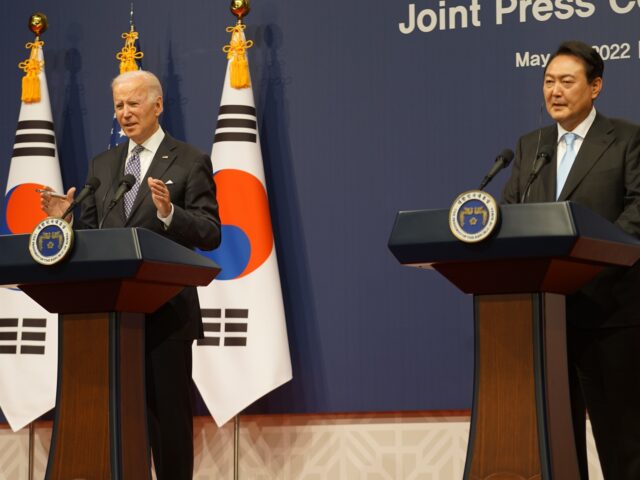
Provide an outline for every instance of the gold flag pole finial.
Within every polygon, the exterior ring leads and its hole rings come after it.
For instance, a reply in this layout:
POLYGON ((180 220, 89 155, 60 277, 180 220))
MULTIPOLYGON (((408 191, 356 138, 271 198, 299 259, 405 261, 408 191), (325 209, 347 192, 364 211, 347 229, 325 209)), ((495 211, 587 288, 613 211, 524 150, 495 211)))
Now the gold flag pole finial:
POLYGON ((242 18, 249 14, 250 8, 249 0, 231 0, 230 11, 237 17, 239 25, 242 22, 242 18))
POLYGON ((35 103, 40 101, 41 97, 39 75, 45 62, 39 60, 38 55, 38 51, 45 44, 38 38, 48 29, 48 21, 46 15, 40 12, 36 12, 29 17, 28 29, 35 34, 35 41, 26 43, 25 47, 30 50, 29 58, 19 64, 19 68, 26 73, 22 80, 22 87, 21 100, 26 103, 35 103))
POLYGON ((119 70, 121 74, 126 72, 139 70, 137 60, 142 59, 144 55, 142 51, 137 51, 136 41, 139 35, 135 30, 133 2, 130 5, 130 31, 121 34, 121 36, 125 41, 123 48, 116 54, 116 58, 120 61, 119 70))
POLYGON ((230 61, 230 82, 232 87, 238 89, 251 87, 246 50, 254 45, 252 40, 247 41, 244 36, 244 31, 246 27, 241 20, 250 12, 249 0, 231 0, 230 10, 238 19, 235 26, 227 27, 226 31, 232 34, 230 44, 223 47, 223 52, 227 53, 227 57, 230 61))
POLYGON ((37 13, 32 14, 29 19, 28 28, 38 37, 47 30, 48 26, 48 22, 47 18, 45 14, 40 12, 35 12, 37 13))

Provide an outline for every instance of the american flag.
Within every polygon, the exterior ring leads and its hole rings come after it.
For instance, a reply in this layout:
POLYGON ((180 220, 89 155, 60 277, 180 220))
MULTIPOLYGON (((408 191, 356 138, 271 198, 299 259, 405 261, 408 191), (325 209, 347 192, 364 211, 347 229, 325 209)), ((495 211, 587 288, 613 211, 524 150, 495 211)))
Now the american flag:
POLYGON ((108 148, 110 149, 115 147, 129 139, 124 133, 121 128, 114 114, 113 118, 113 122, 111 130, 109 146, 108 148))

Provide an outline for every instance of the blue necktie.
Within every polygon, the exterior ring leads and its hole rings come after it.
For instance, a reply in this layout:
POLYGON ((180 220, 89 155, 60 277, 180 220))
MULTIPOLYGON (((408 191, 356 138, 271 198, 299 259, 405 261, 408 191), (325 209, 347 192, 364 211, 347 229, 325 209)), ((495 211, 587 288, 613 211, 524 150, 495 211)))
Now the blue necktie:
POLYGON ((136 181, 130 190, 125 194, 124 199, 125 218, 129 217, 133 205, 141 182, 141 170, 140 153, 144 150, 144 146, 137 145, 133 148, 129 158, 126 163, 125 170, 125 174, 131 174, 135 177, 136 181))
POLYGON ((558 167, 557 176, 556 199, 558 199, 574 162, 576 157, 576 153, 573 147, 574 142, 577 136, 575 133, 569 133, 564 133, 563 137, 566 147, 566 149, 558 167))

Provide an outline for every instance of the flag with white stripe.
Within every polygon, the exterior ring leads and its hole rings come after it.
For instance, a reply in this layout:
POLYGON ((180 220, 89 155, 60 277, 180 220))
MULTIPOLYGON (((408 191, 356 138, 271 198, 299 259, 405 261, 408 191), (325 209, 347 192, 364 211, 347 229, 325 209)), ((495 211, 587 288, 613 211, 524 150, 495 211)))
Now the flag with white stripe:
MULTIPOLYGON (((55 406, 57 369, 57 342, 58 316, 49 313, 20 291, 6 288, 0 288, 0 406, 12 429, 17 431, 55 406)), ((58 192, 63 191, 44 65, 43 49, 39 45, 36 59, 40 61, 42 66, 38 75, 40 83, 40 100, 32 103, 23 102, 21 106, 2 212, 0 216, 0 234, 15 234, 30 233, 37 224, 46 217, 40 208, 40 199, 36 189, 48 185, 58 192)))
POLYGON ((193 378, 210 412, 219 427, 259 398, 292 378, 291 365, 278 267, 269 209, 252 88, 235 89, 230 86, 230 68, 228 64, 212 151, 212 159, 222 226, 222 244, 214 252, 204 252, 221 266, 222 272, 210 286, 199 289, 206 339, 196 341, 193 348, 193 378))

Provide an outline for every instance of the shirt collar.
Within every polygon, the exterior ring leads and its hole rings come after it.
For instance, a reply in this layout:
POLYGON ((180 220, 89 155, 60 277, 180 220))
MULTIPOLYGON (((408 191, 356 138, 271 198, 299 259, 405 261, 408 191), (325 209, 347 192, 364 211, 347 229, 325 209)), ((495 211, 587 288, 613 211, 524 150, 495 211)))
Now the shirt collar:
MULTIPOLYGON (((571 131, 583 140, 585 138, 596 117, 596 111, 594 106, 591 110, 587 117, 576 127, 571 131)), ((558 136, 557 138, 558 144, 566 132, 569 132, 558 123, 558 136)))
MULTIPOLYGON (((144 148, 151 152, 154 156, 165 136, 165 133, 162 128, 159 127, 146 141, 141 144, 144 148)), ((131 152, 136 145, 136 143, 130 140, 128 143, 128 151, 127 156, 130 156, 131 152)))

